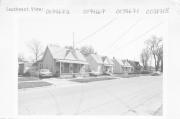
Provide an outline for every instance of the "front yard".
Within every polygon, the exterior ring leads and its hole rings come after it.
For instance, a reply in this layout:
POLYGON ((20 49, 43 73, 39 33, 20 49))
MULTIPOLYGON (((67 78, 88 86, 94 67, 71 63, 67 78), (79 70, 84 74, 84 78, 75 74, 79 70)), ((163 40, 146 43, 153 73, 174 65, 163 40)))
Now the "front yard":
POLYGON ((22 82, 18 83, 18 89, 21 89, 32 88, 38 87, 49 86, 53 84, 43 81, 39 81, 37 82, 22 82))
MULTIPOLYGON (((62 83, 62 80, 64 80, 60 78, 56 78, 46 79, 47 80, 40 79, 36 77, 18 77, 18 89, 22 89, 31 88, 39 87, 50 86, 54 84, 55 85, 64 85, 64 83, 62 83)), ((71 84, 71 82, 78 83, 86 83, 90 82, 99 81, 111 80, 121 78, 128 78, 144 76, 151 76, 151 74, 127 74, 129 75, 125 74, 114 74, 111 76, 105 76, 105 75, 94 77, 90 76, 88 77, 74 78, 64 79, 67 83, 71 84)))
POLYGON ((127 75, 125 74, 113 74, 113 76, 123 78, 129 78, 133 77, 146 76, 151 76, 151 74, 142 74, 132 73, 127 75))
POLYGON ((31 88, 40 87, 53 85, 51 83, 43 81, 38 78, 34 77, 18 77, 18 89, 22 89, 31 88))
POLYGON ((86 83, 96 81, 101 81, 108 80, 117 79, 113 77, 108 77, 110 76, 106 77, 108 76, 104 77, 91 77, 78 79, 73 79, 69 81, 72 81, 82 83, 86 83))
POLYGON ((27 81, 32 81, 41 80, 39 78, 35 77, 18 77, 18 82, 27 81))

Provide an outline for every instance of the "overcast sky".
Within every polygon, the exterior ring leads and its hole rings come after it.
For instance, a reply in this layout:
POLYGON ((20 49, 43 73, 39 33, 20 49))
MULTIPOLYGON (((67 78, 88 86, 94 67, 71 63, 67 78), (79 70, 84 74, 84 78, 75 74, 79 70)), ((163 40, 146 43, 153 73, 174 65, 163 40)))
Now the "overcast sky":
POLYGON ((50 16, 23 16, 18 19, 18 44, 19 52, 23 54, 27 57, 29 57, 29 51, 27 46, 28 42, 34 39, 38 40, 42 42, 43 46, 50 44, 58 44, 62 47, 72 45, 73 41, 73 31, 75 35, 75 46, 79 48, 80 47, 85 45, 89 45, 93 47, 100 55, 106 55, 110 57, 126 58, 139 60, 139 55, 141 51, 144 46, 144 41, 149 38, 153 35, 160 37, 166 38, 167 29, 167 25, 166 21, 164 17, 155 17, 129 16, 123 16, 119 17, 111 16, 113 17, 105 16, 96 17, 94 16, 82 16, 78 15, 74 16, 73 15, 69 16, 61 17, 54 16, 48 17, 50 16), (105 25, 111 21, 113 21, 105 27, 101 28, 105 25), (101 31, 97 29, 102 28, 101 31))
MULTIPOLYGON (((139 60, 140 55, 141 51, 145 46, 144 41, 148 39, 153 35, 161 37, 165 40, 167 39, 167 15, 147 15, 143 13, 142 14, 136 15, 85 15, 76 14, 68 15, 38 15, 40 14, 32 15, 19 15, 16 20, 17 24, 18 34, 18 52, 22 54, 27 58, 31 57, 30 51, 27 46, 28 42, 34 39, 41 41, 44 47, 50 44, 57 44, 63 47, 66 46, 72 45, 73 41, 73 31, 75 35, 75 46, 79 48, 79 47, 89 45, 93 47, 98 54, 103 55, 109 56, 110 58, 115 57, 122 59, 126 59, 139 60)), ((141 8, 143 8, 142 6, 138 6, 141 8)), ((155 4, 162 6, 160 4, 155 4)))

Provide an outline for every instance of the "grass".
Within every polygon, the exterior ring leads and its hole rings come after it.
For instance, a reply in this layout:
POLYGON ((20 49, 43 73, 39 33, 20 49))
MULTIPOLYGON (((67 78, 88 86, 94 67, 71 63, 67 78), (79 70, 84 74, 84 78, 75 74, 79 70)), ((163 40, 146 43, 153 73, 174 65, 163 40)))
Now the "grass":
POLYGON ((71 80, 69 81, 80 82, 81 83, 85 83, 97 81, 110 80, 115 79, 117 78, 111 77, 92 77, 88 78, 78 79, 71 80))
POLYGON ((127 75, 123 74, 113 74, 113 76, 105 77, 107 76, 103 77, 97 77, 99 76, 95 77, 91 77, 79 79, 75 79, 69 81, 71 81, 83 83, 86 83, 96 81, 110 80, 115 79, 118 77, 123 78, 140 77, 138 76, 149 76, 152 74, 138 74, 132 73, 127 75))
POLYGON ((39 78, 35 77, 18 77, 18 81, 30 81, 41 80, 39 78))
POLYGON ((113 76, 119 77, 122 78, 129 78, 133 77, 146 76, 150 76, 152 74, 137 74, 133 73, 131 74, 126 75, 124 74, 114 74, 113 76))
POLYGON ((18 83, 18 89, 22 89, 31 88, 40 87, 53 85, 50 83, 42 81, 37 81, 39 82, 22 82, 18 83))

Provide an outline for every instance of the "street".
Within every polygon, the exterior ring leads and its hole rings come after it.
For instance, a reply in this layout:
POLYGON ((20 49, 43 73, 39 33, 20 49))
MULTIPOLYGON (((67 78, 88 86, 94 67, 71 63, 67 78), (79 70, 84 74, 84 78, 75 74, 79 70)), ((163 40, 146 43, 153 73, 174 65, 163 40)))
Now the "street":
MULTIPOLYGON (((140 77, 122 78, 114 79, 112 80, 98 81, 86 83, 74 83, 69 86, 60 86, 60 80, 58 84, 53 86, 37 88, 25 90, 19 90, 18 96, 19 114, 26 115, 162 115, 163 109, 162 111, 163 106, 162 99, 162 82, 163 76, 138 76, 140 77)), ((70 80, 66 82, 71 82, 70 80)))

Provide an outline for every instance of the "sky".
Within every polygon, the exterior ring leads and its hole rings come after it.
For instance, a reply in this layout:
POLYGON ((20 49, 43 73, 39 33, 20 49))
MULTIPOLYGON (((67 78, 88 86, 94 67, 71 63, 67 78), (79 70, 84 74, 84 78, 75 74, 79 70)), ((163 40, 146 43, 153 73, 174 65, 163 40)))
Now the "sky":
MULTIPOLYGON (((27 46, 30 41, 34 39, 40 41, 44 48, 49 44, 57 44, 63 47, 65 46, 69 46, 73 44, 73 31, 74 35, 75 47, 79 48, 83 46, 92 46, 99 55, 104 55, 110 57, 110 58, 115 57, 121 59, 128 59, 140 61, 140 54, 142 50, 145 46, 144 41, 150 38, 154 35, 161 37, 165 40, 167 39, 167 28, 168 26, 167 15, 149 15, 142 13, 137 15, 117 15, 113 14, 107 15, 84 15, 80 14, 62 15, 41 15, 37 14, 29 15, 19 15, 16 19, 18 34, 17 38, 18 40, 18 53, 23 54, 26 59, 28 59, 33 56, 27 46)), ((140 5, 139 8, 144 8, 140 5)))
POLYGON ((139 55, 141 51, 145 46, 144 41, 148 39, 153 35, 165 38, 166 34, 167 24, 163 17, 146 17, 136 16, 138 17, 133 16, 113 17, 106 16, 102 17, 86 16, 75 15, 75 16, 56 17, 40 16, 36 16, 32 17, 32 16, 23 17, 19 18, 18 23, 18 48, 19 53, 24 54, 26 58, 30 56, 30 52, 27 46, 30 41, 34 39, 40 41, 44 47, 49 44, 58 44, 63 47, 72 45, 73 41, 73 31, 74 33, 75 47, 79 48, 83 46, 92 46, 98 54, 107 56, 112 57, 117 57, 121 59, 132 59, 139 60, 139 55), (111 21, 112 19, 113 21, 101 30, 97 30, 111 21), (154 29, 146 33, 146 32, 153 28, 154 29))

